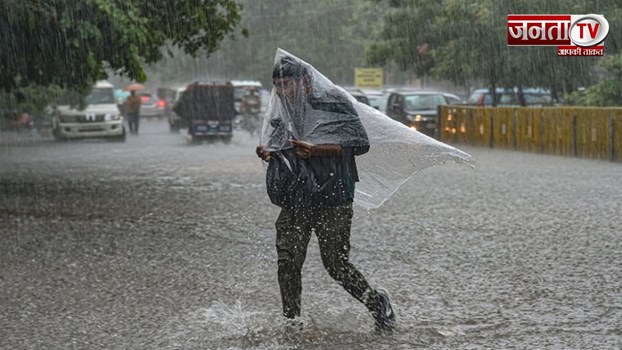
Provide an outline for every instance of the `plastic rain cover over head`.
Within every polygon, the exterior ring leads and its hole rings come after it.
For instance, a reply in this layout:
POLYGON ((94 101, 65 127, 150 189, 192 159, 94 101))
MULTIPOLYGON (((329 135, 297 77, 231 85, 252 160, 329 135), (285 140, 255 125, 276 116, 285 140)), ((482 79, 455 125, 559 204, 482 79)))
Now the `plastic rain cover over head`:
POLYGON ((475 162, 469 154, 409 128, 403 124, 392 119, 374 108, 359 102, 342 88, 334 84, 309 64, 282 49, 278 49, 275 57, 273 76, 273 87, 264 120, 260 143, 267 146, 268 151, 284 151, 293 149, 292 140, 299 140, 318 145, 325 144, 339 144, 345 147, 370 147, 368 152, 356 157, 356 165, 360 181, 356 184, 355 203, 367 209, 378 208, 404 183, 420 170, 450 161, 467 164, 474 168, 475 162))

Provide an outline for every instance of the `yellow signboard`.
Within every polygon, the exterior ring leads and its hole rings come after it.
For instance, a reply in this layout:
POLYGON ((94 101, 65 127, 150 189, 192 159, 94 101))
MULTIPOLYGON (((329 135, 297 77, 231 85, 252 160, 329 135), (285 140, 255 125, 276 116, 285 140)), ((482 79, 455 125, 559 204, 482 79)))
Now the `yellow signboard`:
POLYGON ((365 88, 382 89, 383 85, 383 68, 355 68, 355 86, 358 88, 365 88))

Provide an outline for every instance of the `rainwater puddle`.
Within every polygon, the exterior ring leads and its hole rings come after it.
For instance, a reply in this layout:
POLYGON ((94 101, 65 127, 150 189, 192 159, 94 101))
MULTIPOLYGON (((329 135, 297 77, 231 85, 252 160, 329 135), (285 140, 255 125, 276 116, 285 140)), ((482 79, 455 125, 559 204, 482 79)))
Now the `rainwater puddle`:
POLYGON ((258 350, 307 349, 413 349, 454 338, 459 339, 464 338, 467 326, 432 325, 420 326, 409 324, 400 325, 392 335, 382 335, 374 332, 372 323, 367 319, 368 315, 353 315, 351 310, 346 310, 336 317, 318 314, 301 318, 304 325, 302 330, 291 326, 270 308, 266 311, 256 309, 256 304, 239 300, 231 303, 216 301, 206 307, 198 309, 186 315, 181 319, 172 320, 167 331, 171 344, 175 347, 183 347, 191 344, 196 346, 198 339, 204 338, 208 349, 247 349, 258 350))

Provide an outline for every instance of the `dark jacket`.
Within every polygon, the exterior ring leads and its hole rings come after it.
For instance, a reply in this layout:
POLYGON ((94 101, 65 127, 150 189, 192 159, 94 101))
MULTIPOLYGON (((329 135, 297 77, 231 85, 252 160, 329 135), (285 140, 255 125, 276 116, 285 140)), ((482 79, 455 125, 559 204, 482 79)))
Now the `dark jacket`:
MULTIPOLYGON (((334 142, 341 144, 344 150, 343 155, 317 157, 313 156, 308 159, 301 159, 296 156, 296 150, 293 146, 272 152, 272 156, 267 171, 267 191, 272 203, 281 207, 289 209, 298 208, 320 208, 335 207, 354 200, 355 182, 359 180, 358 173, 354 157, 366 153, 369 149, 368 139, 356 112, 349 101, 345 100, 322 103, 310 100, 310 105, 314 109, 314 113, 321 112, 335 113, 341 116, 347 115, 348 118, 337 118, 346 121, 336 125, 330 125, 326 123, 330 133, 342 133, 345 142, 334 142)), ((284 126, 277 122, 275 126, 275 133, 279 134, 284 126)), ((317 129, 321 130, 324 125, 320 125, 317 129)))

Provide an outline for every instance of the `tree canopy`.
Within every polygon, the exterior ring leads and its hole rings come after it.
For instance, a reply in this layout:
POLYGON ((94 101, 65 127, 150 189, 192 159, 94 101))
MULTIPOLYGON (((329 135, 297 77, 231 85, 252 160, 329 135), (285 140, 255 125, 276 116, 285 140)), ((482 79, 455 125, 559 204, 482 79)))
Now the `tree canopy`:
POLYGON ((0 0, 0 91, 13 91, 31 86, 57 86, 68 89, 85 90, 95 81, 106 77, 106 69, 141 82, 147 79, 142 65, 153 63, 163 58, 162 47, 177 47, 187 54, 194 56, 201 52, 208 55, 216 51, 221 41, 233 33, 241 18, 242 7, 234 0, 32 0, 26 1, 0 0))
POLYGON ((160 78, 164 82, 172 79, 177 82, 206 77, 213 78, 260 80, 267 84, 271 79, 272 62, 277 48, 282 48, 313 64, 323 73, 339 84, 352 84, 354 77, 354 68, 365 66, 365 47, 378 37, 380 28, 379 24, 385 8, 379 8, 371 0, 318 0, 314 1, 302 0, 238 0, 244 6, 240 26, 248 29, 248 37, 226 39, 222 44, 221 49, 208 58, 202 57, 192 58, 182 54, 172 58, 167 58, 148 68, 149 75, 156 79, 160 78))
MULTIPOLYGON (((12 91, 11 104, 23 96, 46 96, 41 86, 83 89, 110 72, 143 82, 149 73, 150 83, 180 83, 204 78, 255 79, 269 83, 272 59, 278 46, 308 61, 338 84, 353 84, 355 67, 382 66, 393 84, 406 83, 412 75, 447 80, 466 88, 501 86, 537 86, 550 88, 560 95, 584 86, 588 97, 618 85, 607 82, 617 76, 616 63, 602 64, 622 51, 622 32, 616 31, 622 21, 622 9, 616 0, 587 1, 583 0, 504 1, 490 0, 467 1, 459 0, 428 1, 424 0, 289 0, 30 0, 24 1, 0 0, 0 91, 12 91), (508 47, 506 43, 506 15, 522 13, 580 14, 603 13, 609 22, 611 30, 606 40, 606 57, 558 57, 552 47, 508 47), (35 95, 25 92, 37 90, 35 95)), ((598 99, 577 97, 573 101, 581 103, 598 99)), ((618 92, 605 94, 622 102, 618 92)))
POLYGON ((600 62, 599 67, 603 69, 608 74, 604 77, 594 84, 584 89, 569 94, 566 98, 566 102, 573 105, 592 106, 622 106, 622 55, 616 55, 611 57, 606 58, 600 62))
POLYGON ((581 0, 552 0, 535 2, 526 0, 518 0, 510 2, 491 0, 482 0, 475 2, 467 2, 460 0, 448 0, 437 2, 418 0, 376 0, 377 3, 384 3, 391 9, 384 19, 382 38, 368 47, 367 58, 370 63, 383 64, 390 61, 397 62, 402 69, 415 72, 420 76, 427 74, 462 84, 478 81, 488 87, 502 86, 509 87, 521 86, 546 87, 559 94, 575 91, 578 87, 591 85, 596 79, 594 68, 600 59, 593 57, 558 57, 554 47, 507 47, 506 20, 508 14, 577 14, 600 13, 605 14, 611 29, 605 42, 607 55, 619 54, 622 48, 622 33, 614 30, 622 21, 622 10, 616 0, 606 0, 595 2, 588 2, 581 0))

